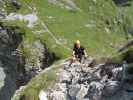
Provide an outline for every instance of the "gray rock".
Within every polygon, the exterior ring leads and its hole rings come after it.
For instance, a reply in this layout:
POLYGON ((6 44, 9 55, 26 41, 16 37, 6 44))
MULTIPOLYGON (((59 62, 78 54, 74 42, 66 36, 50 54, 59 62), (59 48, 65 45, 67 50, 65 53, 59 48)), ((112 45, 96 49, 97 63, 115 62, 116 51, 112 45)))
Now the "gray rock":
POLYGON ((16 81, 19 75, 18 76, 17 70, 18 66, 20 63, 19 58, 20 60, 20 58, 19 54, 15 55, 13 55, 13 52, 16 51, 16 50, 18 46, 21 42, 22 40, 22 36, 18 34, 15 33, 12 27, 7 27, 2 25, 4 24, 0 24, 0 46, 1 44, 0 49, 0 61, 2 65, 0 65, 0 69, 1 73, 0 71, 1 76, 0 81, 1 81, 0 83, 5 83, 3 84, 2 85, 2 86, 0 90, 0 100, 11 100, 11 97, 17 88, 17 86, 16 81))
POLYGON ((81 84, 80 88, 81 87, 76 96, 76 100, 83 100, 85 96, 86 94, 87 96, 88 88, 88 87, 82 84, 81 84))
POLYGON ((18 0, 11 0, 12 5, 15 7, 17 8, 15 9, 20 9, 21 8, 21 4, 22 3, 18 2, 18 0))
POLYGON ((89 88, 87 97, 91 99, 94 99, 95 96, 96 100, 100 100, 103 88, 104 88, 104 85, 98 82, 91 82, 89 88))
POLYGON ((49 3, 56 4, 57 0, 48 0, 49 3))
POLYGON ((51 100, 68 100, 67 97, 67 95, 61 91, 52 91, 52 93, 50 93, 49 98, 51 100))
POLYGON ((2 63, 0 61, 0 74, 1 72, 0 77, 0 90, 4 85, 4 80, 6 76, 5 72, 4 74, 4 69, 2 67, 2 63))
POLYGON ((79 84, 77 84, 69 86, 69 90, 68 93, 71 99, 72 100, 76 100, 76 97, 81 88, 79 84))
POLYGON ((103 95, 106 96, 112 96, 113 95, 120 89, 121 85, 118 81, 108 81, 105 86, 103 90, 103 95))
MULTIPOLYGON (((55 97, 53 98, 52 99, 60 97, 61 99, 63 96, 63 100, 116 100, 115 98, 116 96, 118 100, 127 100, 125 99, 121 99, 122 97, 120 93, 122 91, 124 91, 125 90, 121 88, 123 82, 121 80, 123 77, 123 68, 122 66, 114 67, 117 65, 113 64, 97 64, 99 65, 94 64, 93 66, 89 67, 88 67, 83 64, 75 63, 71 66, 68 66, 69 63, 65 63, 64 68, 61 70, 60 75, 60 80, 56 83, 55 88, 51 89, 54 91, 56 91, 54 95, 55 97), (60 93, 60 96, 56 97, 56 94, 59 95, 60 93), (100 72, 103 70, 104 73, 100 72), (119 95, 121 98, 118 99, 119 95), (111 75, 109 74, 112 73, 111 75), (65 79, 65 83, 64 81, 65 79), (111 73, 108 73, 109 72, 111 73)), ((50 94, 52 93, 53 95, 52 91, 50 94)), ((125 93, 122 94, 125 95, 125 93)), ((127 96, 126 98, 128 98, 127 96)), ((86 62, 87 64, 87 61, 86 62)))
POLYGON ((48 100, 47 95, 42 89, 39 94, 39 100, 48 100))
POLYGON ((69 83, 73 80, 70 79, 72 79, 72 75, 66 71, 65 70, 61 72, 60 82, 67 83, 69 83))
POLYGON ((6 15, 6 20, 9 21, 13 21, 17 20, 24 21, 28 22, 27 27, 32 28, 33 28, 36 23, 37 23, 38 19, 37 15, 34 13, 25 15, 14 13, 10 13, 7 17, 6 15))

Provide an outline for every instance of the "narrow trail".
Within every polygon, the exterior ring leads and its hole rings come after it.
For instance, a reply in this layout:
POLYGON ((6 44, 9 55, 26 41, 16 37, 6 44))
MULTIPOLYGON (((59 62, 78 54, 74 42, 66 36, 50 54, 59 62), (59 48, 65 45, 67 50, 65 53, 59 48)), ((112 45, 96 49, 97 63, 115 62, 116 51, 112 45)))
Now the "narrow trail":
POLYGON ((128 89, 131 89, 132 91, 133 84, 127 83, 129 82, 123 83, 122 78, 123 80, 122 71, 122 66, 116 66, 115 64, 111 64, 107 65, 103 63, 104 64, 99 64, 88 67, 83 65, 84 64, 76 64, 76 63, 71 66, 68 66, 67 62, 62 68, 60 71, 60 73, 58 81, 51 90, 47 91, 45 91, 49 100, 132 100, 133 98, 133 93, 129 93, 125 91, 128 89))

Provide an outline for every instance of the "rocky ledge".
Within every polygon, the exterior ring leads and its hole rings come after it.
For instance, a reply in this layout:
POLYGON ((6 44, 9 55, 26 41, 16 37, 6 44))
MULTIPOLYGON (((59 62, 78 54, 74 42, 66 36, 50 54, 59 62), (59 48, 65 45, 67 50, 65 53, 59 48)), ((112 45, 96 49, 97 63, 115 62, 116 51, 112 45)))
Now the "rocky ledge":
MULTIPOLYGON (((119 65, 119 64, 108 63, 98 64, 92 65, 88 67, 88 64, 80 64, 76 63, 71 66, 67 66, 69 65, 67 61, 62 67, 63 67, 60 71, 59 78, 57 82, 52 89, 51 89, 45 93, 45 99, 47 93, 47 98, 49 98, 51 100, 132 100, 133 98, 133 86, 132 82, 128 81, 125 81, 124 74, 125 73, 124 68, 126 68, 128 64, 119 65)), ((88 62, 90 63, 92 60, 88 62)))

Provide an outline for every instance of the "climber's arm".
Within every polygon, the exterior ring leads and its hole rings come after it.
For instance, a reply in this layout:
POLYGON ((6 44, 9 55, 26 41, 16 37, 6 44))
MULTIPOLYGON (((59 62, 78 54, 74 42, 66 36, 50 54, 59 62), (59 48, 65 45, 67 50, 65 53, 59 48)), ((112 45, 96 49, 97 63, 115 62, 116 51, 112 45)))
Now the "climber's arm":
POLYGON ((84 50, 85 57, 87 57, 88 56, 86 50, 84 50))
POLYGON ((75 51, 73 49, 72 56, 75 57, 75 51))

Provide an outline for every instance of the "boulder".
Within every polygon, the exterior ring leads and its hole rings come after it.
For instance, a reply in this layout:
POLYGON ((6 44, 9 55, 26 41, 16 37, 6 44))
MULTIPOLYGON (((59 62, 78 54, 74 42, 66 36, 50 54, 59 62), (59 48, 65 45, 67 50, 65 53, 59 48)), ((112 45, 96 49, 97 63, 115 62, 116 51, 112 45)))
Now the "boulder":
POLYGON ((21 8, 21 3, 18 2, 18 0, 11 0, 12 5, 18 10, 21 8))
POLYGON ((59 80, 60 80, 60 82, 66 83, 70 83, 72 78, 72 75, 66 71, 65 70, 61 72, 61 76, 59 80))
POLYGON ((116 81, 108 81, 105 85, 104 89, 103 90, 103 95, 106 96, 111 96, 115 94, 120 88, 121 86, 120 82, 116 81))
POLYGON ((89 94, 85 96, 88 96, 88 98, 93 99, 94 99, 95 96, 96 100, 99 100, 101 97, 102 91, 104 87, 104 85, 99 82, 91 82, 89 88, 88 93, 89 94))
POLYGON ((39 100, 48 100, 47 95, 42 89, 39 94, 39 100))
MULTIPOLYGON (((67 98, 67 94, 66 94, 61 91, 53 91, 49 96, 50 100, 69 100, 67 98)), ((44 98, 43 100, 45 100, 44 98)))
POLYGON ((88 87, 82 84, 81 83, 81 87, 79 91, 76 96, 76 100, 83 100, 86 94, 87 94, 88 88, 88 87))
POLYGON ((68 89, 69 89, 68 92, 69 97, 70 95, 71 100, 76 100, 76 97, 81 88, 79 84, 74 84, 76 85, 70 85, 68 89))

